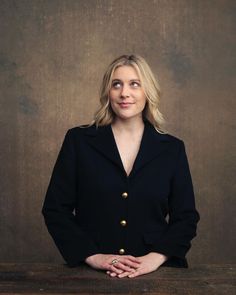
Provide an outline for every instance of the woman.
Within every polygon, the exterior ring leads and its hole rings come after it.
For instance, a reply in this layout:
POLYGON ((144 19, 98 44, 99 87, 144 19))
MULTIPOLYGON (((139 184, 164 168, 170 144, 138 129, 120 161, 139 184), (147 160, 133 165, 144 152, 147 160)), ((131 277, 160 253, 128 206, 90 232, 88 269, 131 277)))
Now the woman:
POLYGON ((83 261, 93 268, 105 270, 108 275, 114 277, 134 277, 151 272, 162 266, 189 267, 185 255, 191 247, 191 241, 196 235, 196 225, 200 218, 195 206, 193 187, 187 158, 183 141, 162 131, 163 118, 158 108, 160 89, 147 63, 142 57, 135 55, 124 55, 113 61, 108 68, 103 79, 100 99, 101 105, 91 125, 72 128, 67 132, 53 171, 42 210, 47 227, 61 254, 69 266, 76 266, 83 261))

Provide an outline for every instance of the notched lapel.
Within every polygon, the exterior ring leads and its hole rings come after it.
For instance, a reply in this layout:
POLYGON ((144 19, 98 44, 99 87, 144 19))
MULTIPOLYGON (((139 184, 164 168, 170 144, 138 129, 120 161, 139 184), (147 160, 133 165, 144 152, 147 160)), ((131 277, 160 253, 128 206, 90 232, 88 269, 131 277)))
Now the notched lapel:
MULTIPOLYGON (((166 150, 167 146, 169 146, 164 143, 171 140, 171 137, 167 134, 161 134, 156 131, 152 124, 145 120, 145 126, 139 150, 137 155, 131 172, 128 177, 131 177, 146 164, 166 150)), ((126 174, 113 134, 110 124, 105 126, 101 126, 96 129, 95 125, 89 128, 85 131, 87 143, 116 165, 120 167, 125 174, 126 174)))
POLYGON ((134 175, 135 173, 152 160, 157 157, 164 151, 167 149, 168 145, 164 143, 171 140, 168 134, 161 134, 156 131, 152 124, 151 124, 147 121, 145 121, 145 127, 138 154, 135 160, 132 171, 131 170, 130 176, 134 175))
POLYGON ((102 154, 108 159, 118 166, 122 169, 123 169, 123 167, 116 144, 114 140, 112 132, 111 127, 110 125, 103 126, 99 126, 97 129, 94 124, 93 126, 87 129, 85 133, 87 135, 86 137, 88 144, 102 154))

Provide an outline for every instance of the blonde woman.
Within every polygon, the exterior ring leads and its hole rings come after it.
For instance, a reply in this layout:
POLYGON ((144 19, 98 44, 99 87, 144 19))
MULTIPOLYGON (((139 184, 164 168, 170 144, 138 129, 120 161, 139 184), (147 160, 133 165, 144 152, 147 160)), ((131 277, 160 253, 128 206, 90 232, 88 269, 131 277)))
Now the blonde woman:
POLYGON ((131 278, 157 270, 161 266, 188 267, 186 255, 191 246, 191 241, 196 235, 197 224, 200 218, 199 214, 195 207, 194 192, 184 142, 165 131, 163 127, 164 119, 159 109, 160 91, 159 86, 147 62, 139 55, 123 55, 114 60, 109 66, 103 78, 100 96, 100 107, 95 114, 94 119, 90 124, 72 128, 67 132, 53 171, 42 210, 48 230, 65 261, 72 267, 84 262, 96 269, 103 269, 109 276, 121 278, 126 277, 131 278))

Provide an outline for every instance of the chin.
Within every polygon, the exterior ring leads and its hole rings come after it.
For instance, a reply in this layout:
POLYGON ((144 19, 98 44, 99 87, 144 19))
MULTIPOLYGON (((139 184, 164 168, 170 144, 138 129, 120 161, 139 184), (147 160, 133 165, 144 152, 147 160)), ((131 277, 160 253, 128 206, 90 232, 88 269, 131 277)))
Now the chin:
POLYGON ((117 118, 124 120, 132 119, 133 118, 142 117, 142 115, 138 114, 132 114, 128 115, 127 113, 127 115, 121 114, 116 114, 117 118))

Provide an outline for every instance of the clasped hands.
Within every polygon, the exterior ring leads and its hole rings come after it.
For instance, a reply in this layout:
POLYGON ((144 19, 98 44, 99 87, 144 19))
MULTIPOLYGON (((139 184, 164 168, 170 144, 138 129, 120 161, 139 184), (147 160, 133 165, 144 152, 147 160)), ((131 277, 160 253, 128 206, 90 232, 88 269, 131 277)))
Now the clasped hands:
POLYGON ((168 257, 162 254, 154 252, 150 252, 149 254, 139 257, 135 257, 130 255, 124 255, 102 254, 97 254, 87 257, 85 261, 87 264, 96 269, 106 270, 106 272, 109 276, 121 278, 126 277, 131 278, 135 277, 152 272, 158 269, 160 265, 164 263, 168 258, 168 257))

